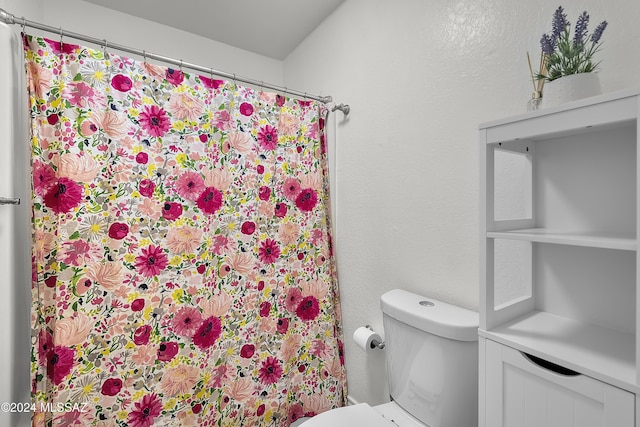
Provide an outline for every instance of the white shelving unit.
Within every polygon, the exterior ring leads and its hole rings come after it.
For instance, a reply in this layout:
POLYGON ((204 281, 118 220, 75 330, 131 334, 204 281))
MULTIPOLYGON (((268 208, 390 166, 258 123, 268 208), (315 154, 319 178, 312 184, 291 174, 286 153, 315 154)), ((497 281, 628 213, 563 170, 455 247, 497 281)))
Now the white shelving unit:
POLYGON ((638 262, 639 181, 638 126, 640 107, 640 90, 633 89, 590 98, 480 125, 480 257, 481 275, 480 326, 480 426, 505 427, 530 425, 522 411, 531 405, 545 409, 547 420, 536 419, 536 427, 563 425, 640 427, 640 416, 636 416, 640 393, 640 300, 638 262), (588 422, 551 404, 557 398, 577 408, 578 401, 598 402, 588 422), (531 361, 531 356, 575 372, 580 380, 556 372, 531 361), (505 391, 515 383, 524 390, 543 390, 536 394, 505 391), (600 391, 587 398, 582 394, 594 383, 600 391), (593 400, 596 395, 606 398, 593 400))

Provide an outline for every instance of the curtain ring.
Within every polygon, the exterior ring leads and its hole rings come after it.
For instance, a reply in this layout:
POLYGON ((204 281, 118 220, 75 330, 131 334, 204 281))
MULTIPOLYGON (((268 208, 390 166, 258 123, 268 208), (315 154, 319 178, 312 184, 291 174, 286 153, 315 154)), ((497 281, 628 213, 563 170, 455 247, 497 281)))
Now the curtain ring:
POLYGON ((263 93, 264 91, 264 83, 262 80, 260 83, 260 92, 263 93))
POLYGON ((183 69, 183 61, 184 60, 180 59, 179 69, 182 73, 183 69))
POLYGON ((63 31, 62 27, 59 27, 60 46, 60 48, 61 52, 63 49, 63 31))
POLYGON ((22 33, 25 33, 26 25, 26 18, 24 17, 22 17, 22 22, 21 27, 22 33))
POLYGON ((104 43, 103 48, 103 54, 105 59, 109 59, 109 55, 107 51, 108 47, 108 43, 107 39, 103 39, 104 43))
POLYGON ((147 51, 143 50, 143 63, 147 63, 147 59, 146 52, 147 51))

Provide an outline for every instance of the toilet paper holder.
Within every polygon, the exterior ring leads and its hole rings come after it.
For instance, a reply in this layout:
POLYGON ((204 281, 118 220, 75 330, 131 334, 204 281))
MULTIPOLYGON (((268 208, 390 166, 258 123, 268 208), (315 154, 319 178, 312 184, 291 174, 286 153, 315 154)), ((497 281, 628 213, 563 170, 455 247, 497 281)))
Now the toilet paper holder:
MULTIPOLYGON (((370 344, 371 348, 374 349, 372 348, 384 349, 386 344, 385 343, 384 341, 379 341, 376 339, 374 339, 370 344)), ((373 328, 369 325, 365 325, 366 328, 372 331, 373 331, 373 328)))

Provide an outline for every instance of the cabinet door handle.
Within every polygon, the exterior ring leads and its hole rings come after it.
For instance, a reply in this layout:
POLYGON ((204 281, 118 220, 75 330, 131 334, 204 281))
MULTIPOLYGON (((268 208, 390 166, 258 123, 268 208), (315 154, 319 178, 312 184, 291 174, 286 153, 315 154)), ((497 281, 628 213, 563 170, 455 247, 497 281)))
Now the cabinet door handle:
POLYGON ((580 373, 540 358, 527 353, 521 352, 524 357, 534 364, 542 368, 550 371, 560 375, 569 376, 577 376, 581 375, 580 373))

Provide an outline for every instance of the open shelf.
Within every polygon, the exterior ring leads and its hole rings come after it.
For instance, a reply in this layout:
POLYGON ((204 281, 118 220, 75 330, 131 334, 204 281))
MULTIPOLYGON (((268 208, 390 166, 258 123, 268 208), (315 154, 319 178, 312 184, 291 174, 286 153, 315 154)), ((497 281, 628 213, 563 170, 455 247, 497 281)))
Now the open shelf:
POLYGON ((640 392, 640 387, 636 383, 635 346, 635 335, 618 331, 535 310, 488 331, 480 330, 480 335, 492 340, 524 352, 532 354, 562 366, 624 389, 640 392))
POLYGON ((626 236, 621 234, 611 233, 584 233, 560 231, 542 228, 525 229, 496 232, 487 232, 487 237, 511 240, 517 240, 533 242, 569 245, 632 251, 636 251, 638 246, 635 236, 626 236))

